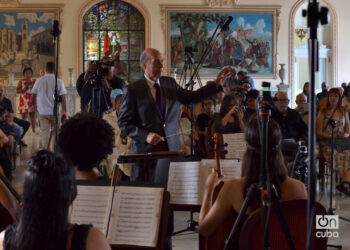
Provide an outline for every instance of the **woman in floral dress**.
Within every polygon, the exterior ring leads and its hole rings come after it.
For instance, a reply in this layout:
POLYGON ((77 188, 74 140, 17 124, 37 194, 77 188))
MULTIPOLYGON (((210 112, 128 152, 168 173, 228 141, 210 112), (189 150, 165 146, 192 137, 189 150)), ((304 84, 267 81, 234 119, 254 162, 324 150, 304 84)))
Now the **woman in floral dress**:
POLYGON ((28 67, 23 70, 23 74, 24 78, 19 81, 16 88, 16 93, 19 94, 19 100, 18 113, 21 114, 22 118, 23 119, 27 120, 29 115, 33 133, 35 133, 35 128, 36 124, 35 122, 36 114, 36 110, 34 105, 33 104, 31 99, 32 95, 32 89, 35 82, 35 81, 32 77, 33 73, 32 68, 28 67))

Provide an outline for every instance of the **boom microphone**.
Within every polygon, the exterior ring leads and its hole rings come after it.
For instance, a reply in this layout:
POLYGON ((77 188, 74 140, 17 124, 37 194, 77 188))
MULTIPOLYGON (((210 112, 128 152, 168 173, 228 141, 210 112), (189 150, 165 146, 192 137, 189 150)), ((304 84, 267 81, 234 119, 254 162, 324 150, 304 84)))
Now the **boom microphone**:
POLYGON ((222 27, 221 31, 225 31, 229 30, 229 24, 232 22, 233 18, 232 16, 228 16, 227 20, 225 22, 222 27))

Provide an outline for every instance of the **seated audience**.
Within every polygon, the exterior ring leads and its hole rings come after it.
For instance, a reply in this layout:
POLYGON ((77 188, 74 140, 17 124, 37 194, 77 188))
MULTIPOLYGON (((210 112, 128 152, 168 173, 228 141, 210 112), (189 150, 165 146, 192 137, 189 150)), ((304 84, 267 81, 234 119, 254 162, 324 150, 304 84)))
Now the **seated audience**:
POLYGON ((19 134, 18 143, 22 146, 28 146, 23 142, 22 138, 24 137, 30 126, 30 124, 28 121, 15 117, 11 101, 5 96, 5 87, 0 85, 0 106, 7 110, 10 114, 7 114, 9 119, 13 120, 14 124, 13 127, 14 131, 18 136, 19 134))
POLYGON ((242 86, 245 82, 251 83, 250 84, 251 88, 254 89, 255 89, 255 86, 254 81, 252 77, 247 75, 247 72, 243 71, 239 71, 237 74, 237 79, 242 86))
POLYGON ((205 137, 206 131, 208 128, 209 121, 213 119, 214 115, 214 111, 215 107, 214 102, 212 99, 208 99, 202 102, 202 112, 197 118, 195 125, 196 131, 198 135, 198 147, 199 155, 201 158, 205 158, 207 149, 205 141, 205 137))
POLYGON ((252 116, 258 114, 258 103, 259 91, 257 90, 250 90, 246 95, 246 100, 247 106, 244 112, 244 123, 247 124, 252 116))
POLYGON ((327 96, 328 90, 328 86, 326 82, 322 82, 321 86, 322 92, 321 92, 316 95, 316 99, 317 103, 319 103, 321 99, 327 96))
POLYGON ((112 127, 104 120, 98 117, 88 113, 78 113, 64 123, 61 128, 58 137, 58 146, 60 150, 76 167, 76 179, 85 179, 90 180, 103 179, 104 177, 99 175, 98 168, 100 162, 113 152, 114 138, 114 132, 112 127))
MULTIPOLYGON (((183 105, 181 109, 179 123, 180 143, 180 147, 183 152, 187 155, 191 154, 191 107, 189 106, 183 105)), ((194 135, 196 133, 193 133, 193 137, 194 135)))
MULTIPOLYGON (((199 217, 199 231, 201 235, 208 236, 212 234, 224 221, 232 207, 237 215, 241 209, 249 187, 253 184, 259 182, 260 168, 260 155, 261 151, 259 129, 258 118, 252 118, 245 130, 245 139, 247 144, 247 148, 242 161, 242 177, 238 179, 233 179, 226 181, 220 191, 216 200, 211 207, 212 194, 215 186, 222 177, 218 177, 216 172, 213 170, 206 180, 205 190, 199 217)), ((281 140, 282 136, 278 124, 271 119, 268 126, 268 165, 271 178, 271 183, 275 186, 280 200, 307 199, 306 189, 303 183, 287 176, 287 170, 284 164, 283 156, 281 152, 281 140)), ((253 196, 245 217, 246 218, 256 209, 261 207, 261 197, 259 191, 253 196)), ((235 245, 238 247, 238 241, 235 245)))
POLYGON ((42 150, 32 157, 25 178, 22 207, 22 212, 19 222, 10 226, 6 229, 3 246, 4 250, 17 249, 48 249, 52 250, 73 249, 111 249, 104 235, 98 230, 89 225, 71 225, 68 220, 69 207, 76 195, 76 187, 73 168, 68 165, 60 155, 44 150, 42 150))
POLYGON ((307 133, 307 126, 304 122, 299 114, 296 110, 291 109, 288 107, 289 101, 287 93, 283 92, 277 92, 275 97, 276 97, 275 101, 276 109, 272 110, 271 118, 275 120, 279 125, 281 129, 283 139, 294 139, 295 142, 302 141, 307 141, 308 136, 307 133))
POLYGON ((307 100, 308 103, 309 101, 309 82, 305 82, 304 84, 302 93, 306 96, 307 100))
POLYGON ((305 124, 308 125, 308 110, 305 110, 305 104, 307 103, 306 96, 302 93, 301 93, 296 96, 295 104, 296 102, 297 106, 295 109, 301 116, 305 124))
MULTIPOLYGON (((118 117, 122 100, 123 91, 119 89, 115 89, 111 91, 111 96, 112 109, 104 113, 103 118, 105 120, 114 128, 115 138, 114 146, 112 154, 108 155, 107 160, 108 170, 107 168, 108 174, 112 172, 114 167, 117 163, 117 160, 120 155, 129 155, 131 148, 131 139, 125 133, 121 131, 118 125, 118 117)), ((119 168, 122 172, 118 173, 118 177, 119 175, 121 180, 127 180, 131 173, 131 166, 128 162, 124 164, 118 164, 119 168)))
POLYGON ((344 94, 343 98, 342 96, 341 106, 345 108, 344 109, 348 112, 349 115, 350 113, 350 85, 348 85, 345 89, 344 94))
MULTIPOLYGON (((332 129, 329 120, 331 117, 335 124, 334 131, 334 139, 340 139, 347 138, 346 140, 350 141, 349 136, 350 132, 348 112, 340 105, 341 97, 342 94, 339 88, 331 88, 328 93, 327 98, 324 98, 321 103, 321 107, 317 117, 317 134, 320 140, 319 139, 320 150, 327 162, 330 163, 331 155, 331 137, 332 129)), ((334 153, 334 163, 338 166, 338 170, 343 182, 339 185, 337 187, 338 190, 344 193, 348 196, 350 196, 350 150, 345 150, 340 153, 335 148, 334 153)))
POLYGON ((234 68, 230 66, 226 66, 222 68, 217 77, 217 79, 221 79, 223 83, 222 85, 225 92, 228 92, 233 89, 231 88, 239 87, 239 83, 236 80, 236 72, 234 68))
POLYGON ((219 114, 215 116, 214 127, 215 127, 215 131, 222 134, 233 133, 240 133, 244 131, 243 112, 239 105, 238 101, 235 98, 232 94, 230 94, 225 96, 222 102, 222 103, 219 114))

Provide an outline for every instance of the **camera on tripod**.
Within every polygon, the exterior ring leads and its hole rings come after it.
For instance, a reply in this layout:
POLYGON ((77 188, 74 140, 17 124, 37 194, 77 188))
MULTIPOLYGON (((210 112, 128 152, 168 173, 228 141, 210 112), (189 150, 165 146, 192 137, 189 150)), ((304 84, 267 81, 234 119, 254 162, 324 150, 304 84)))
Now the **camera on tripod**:
POLYGON ((190 46, 186 46, 188 47, 185 47, 185 55, 188 57, 193 57, 193 53, 195 52, 199 52, 198 51, 197 49, 190 46))
POLYGON ((106 76, 109 74, 109 66, 113 66, 114 65, 113 61, 104 62, 102 61, 91 61, 91 64, 96 66, 96 71, 92 72, 91 73, 87 81, 92 85, 95 85, 100 84, 100 80, 101 80, 106 76))

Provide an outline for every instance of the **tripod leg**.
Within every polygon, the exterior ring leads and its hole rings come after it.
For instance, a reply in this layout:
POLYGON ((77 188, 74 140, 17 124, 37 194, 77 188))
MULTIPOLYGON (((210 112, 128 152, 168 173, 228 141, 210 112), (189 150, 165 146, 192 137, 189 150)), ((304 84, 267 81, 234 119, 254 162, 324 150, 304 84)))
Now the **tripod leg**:
POLYGON ((258 188, 256 184, 252 184, 250 187, 243 204, 241 209, 236 220, 232 229, 227 239, 226 240, 224 250, 230 250, 234 248, 233 246, 234 242, 233 240, 238 231, 241 227, 244 221, 243 220, 243 219, 245 215, 251 199, 252 199, 254 193, 258 191, 258 188))
POLYGON ((278 219, 283 230, 287 241, 289 246, 290 246, 290 249, 295 250, 294 242, 292 237, 287 223, 281 207, 278 197, 277 192, 274 186, 271 187, 272 192, 271 192, 273 204, 278 217, 278 219))

